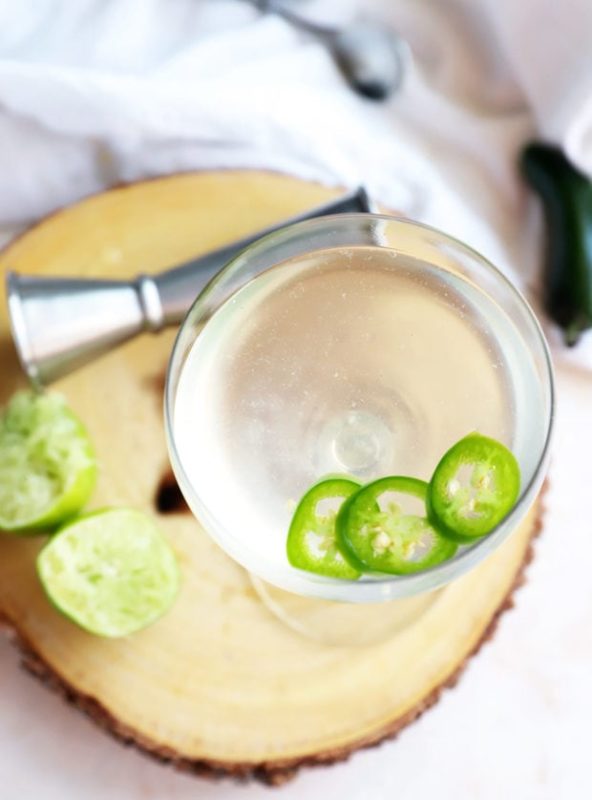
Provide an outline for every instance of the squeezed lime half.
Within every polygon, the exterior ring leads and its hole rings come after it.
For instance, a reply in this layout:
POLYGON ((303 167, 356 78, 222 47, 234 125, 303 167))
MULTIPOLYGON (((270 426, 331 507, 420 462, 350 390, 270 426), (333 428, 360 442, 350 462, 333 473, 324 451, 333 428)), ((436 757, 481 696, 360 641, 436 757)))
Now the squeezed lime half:
POLYGON ((96 482, 96 459, 90 439, 83 425, 67 405, 65 399, 57 393, 38 394, 31 392, 18 392, 11 400, 0 419, 0 531, 22 533, 51 529, 78 512, 88 500, 96 482))
POLYGON ((179 589, 179 570, 174 552, 152 519, 144 513, 129 509, 108 509, 94 512, 68 523, 53 536, 37 557, 37 571, 49 599, 65 615, 87 631, 105 637, 121 637, 140 630, 155 621, 171 607, 179 589))

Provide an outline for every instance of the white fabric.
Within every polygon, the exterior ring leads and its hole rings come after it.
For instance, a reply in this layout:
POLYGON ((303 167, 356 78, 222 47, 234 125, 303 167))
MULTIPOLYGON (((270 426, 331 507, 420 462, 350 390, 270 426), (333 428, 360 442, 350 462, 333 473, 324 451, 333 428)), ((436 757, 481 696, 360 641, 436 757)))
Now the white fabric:
POLYGON ((410 43, 414 53, 402 93, 381 106, 361 99, 348 89, 323 46, 274 16, 261 16, 249 3, 227 0, 0 0, 0 225, 19 225, 109 184, 177 170, 222 166, 268 167, 335 184, 364 184, 384 204, 441 228, 475 246, 528 289, 537 284, 539 219, 535 204, 517 176, 516 157, 524 141, 537 132, 564 145, 574 160, 592 170, 592 50, 587 40, 592 27, 592 5, 586 0, 570 0, 569 9, 553 0, 396 0, 295 2, 301 12, 326 21, 345 21, 360 11, 389 21, 410 43))

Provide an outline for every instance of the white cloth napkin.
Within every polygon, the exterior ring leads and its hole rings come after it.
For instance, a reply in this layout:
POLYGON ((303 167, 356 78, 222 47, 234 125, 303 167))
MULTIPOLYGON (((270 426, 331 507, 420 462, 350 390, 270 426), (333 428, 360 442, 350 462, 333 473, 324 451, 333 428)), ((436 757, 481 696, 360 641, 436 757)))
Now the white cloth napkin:
POLYGON ((274 16, 261 16, 248 2, 231 0, 0 0, 0 226, 19 225, 110 184, 173 171, 206 167, 267 167, 334 184, 365 184, 376 199, 415 218, 437 226, 473 245, 528 289, 538 284, 540 224, 538 208, 516 173, 516 156, 525 140, 537 134, 562 144, 575 162, 592 173, 592 4, 587 0, 570 0, 569 8, 552 0, 341 0, 293 1, 299 12, 324 20, 344 22, 360 13, 385 19, 407 39, 414 53, 402 92, 381 106, 355 96, 345 84, 329 55, 320 44, 274 16))

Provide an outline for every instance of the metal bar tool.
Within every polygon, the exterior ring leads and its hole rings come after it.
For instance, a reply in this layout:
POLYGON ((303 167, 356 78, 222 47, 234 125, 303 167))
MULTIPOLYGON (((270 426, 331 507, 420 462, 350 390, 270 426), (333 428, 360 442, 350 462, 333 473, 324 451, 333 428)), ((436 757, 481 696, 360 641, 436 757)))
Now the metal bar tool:
POLYGON ((281 222, 174 268, 152 275, 141 274, 130 280, 111 280, 29 276, 8 272, 6 278, 9 313, 13 337, 22 366, 32 383, 37 386, 47 385, 142 332, 147 331, 156 332, 167 326, 180 323, 199 293, 220 269, 246 247, 265 235, 291 224, 311 218, 349 212, 368 212, 372 210, 366 190, 360 188, 333 201, 281 222))

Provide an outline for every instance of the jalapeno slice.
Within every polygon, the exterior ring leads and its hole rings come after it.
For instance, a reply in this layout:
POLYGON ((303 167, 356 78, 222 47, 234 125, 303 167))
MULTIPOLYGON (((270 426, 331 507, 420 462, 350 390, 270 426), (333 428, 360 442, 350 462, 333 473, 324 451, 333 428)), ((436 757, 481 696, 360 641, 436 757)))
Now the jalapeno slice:
POLYGON ((361 573, 344 558, 337 543, 335 526, 337 514, 344 501, 359 489, 360 483, 344 478, 331 478, 318 482, 302 497, 295 511, 290 525, 287 542, 287 554, 290 564, 297 568, 325 576, 344 579, 357 579, 361 573))
POLYGON ((425 505, 429 486, 423 481, 409 477, 393 476, 377 480, 361 488, 346 501, 338 514, 337 525, 338 544, 344 556, 353 566, 359 565, 366 571, 400 575, 418 572, 429 568, 453 556, 457 548, 455 543, 442 536, 427 517, 425 505))
POLYGON ((516 459, 510 450, 498 441, 473 432, 450 448, 437 465, 430 484, 428 499, 429 517, 445 535, 456 541, 467 543, 488 534, 502 521, 515 505, 520 489, 520 470, 516 459))

